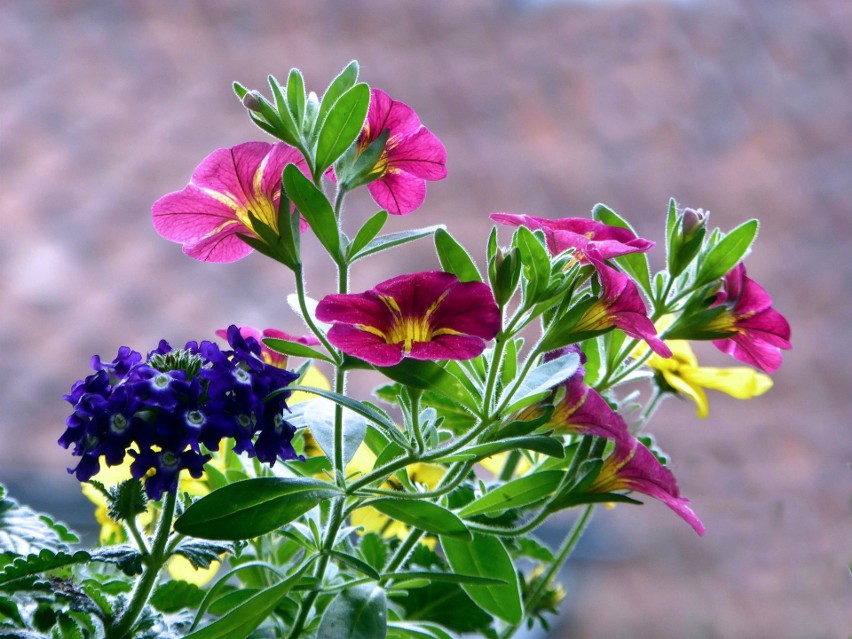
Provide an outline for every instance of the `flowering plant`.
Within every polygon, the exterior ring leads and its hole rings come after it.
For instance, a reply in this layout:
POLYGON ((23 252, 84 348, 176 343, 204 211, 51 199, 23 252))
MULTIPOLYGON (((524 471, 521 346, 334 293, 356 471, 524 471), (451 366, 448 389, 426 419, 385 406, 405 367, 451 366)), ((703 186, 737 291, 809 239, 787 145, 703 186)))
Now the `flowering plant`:
POLYGON ((790 327, 742 265, 759 227, 753 219, 728 232, 708 228, 708 214, 670 202, 665 221, 665 269, 652 274, 647 254, 654 246, 614 211, 599 203, 588 220, 496 213, 480 264, 444 226, 381 234, 389 215, 411 215, 425 200, 426 182, 446 177, 446 149, 409 106, 359 81, 355 61, 334 79, 321 97, 306 91, 302 74, 294 68, 283 85, 270 76, 271 99, 235 83, 234 88, 253 123, 276 139, 215 150, 195 170, 187 186, 154 202, 154 229, 199 261, 233 262, 256 250, 294 273, 292 305, 310 333, 299 338, 276 329, 231 326, 218 333, 228 347, 206 339, 177 348, 164 341, 146 355, 124 346, 110 363, 95 356, 91 373, 64 396, 72 410, 59 443, 79 459, 71 470, 95 504, 102 531, 99 547, 74 551, 75 533, 0 493, 0 626, 3 637, 185 637, 193 639, 264 637, 443 639, 463 634, 509 639, 523 624, 546 623, 564 594, 555 579, 600 504, 638 504, 636 493, 660 500, 701 536, 705 528, 678 486, 647 426, 664 397, 683 396, 695 402, 700 418, 708 415, 707 388, 746 398, 765 393, 789 343, 790 327), (364 258, 416 242, 431 242, 438 257, 433 270, 395 275, 362 292, 350 292, 350 273, 364 258), (301 234, 313 233, 337 270, 338 290, 315 301, 306 294, 301 234), (689 342, 707 340, 748 367, 699 367, 689 342), (549 518, 566 510, 574 514, 574 525, 555 549, 532 534, 549 518), (382 210, 365 220, 346 209, 347 194, 364 186, 382 210), (348 393, 347 380, 370 370, 384 380, 369 401, 348 393))

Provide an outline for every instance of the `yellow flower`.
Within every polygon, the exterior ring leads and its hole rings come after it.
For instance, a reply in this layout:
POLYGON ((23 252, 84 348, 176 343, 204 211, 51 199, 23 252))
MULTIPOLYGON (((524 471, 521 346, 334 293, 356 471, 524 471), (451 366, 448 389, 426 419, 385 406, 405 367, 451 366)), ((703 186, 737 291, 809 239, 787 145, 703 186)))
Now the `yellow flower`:
MULTIPOLYGON (((500 476, 510 452, 502 452, 482 459, 479 464, 496 478, 500 476)), ((513 473, 513 477, 519 477, 525 475, 532 467, 528 458, 523 454, 518 460, 513 473)))
POLYGON ((717 390, 739 399, 747 399, 761 395, 771 388, 773 383, 769 376, 749 367, 730 367, 720 368, 699 366, 696 358, 688 342, 683 340, 670 340, 665 342, 672 351, 672 357, 667 359, 652 354, 647 363, 652 368, 660 373, 667 384, 677 392, 690 398, 696 405, 698 417, 707 418, 709 410, 705 389, 717 390))

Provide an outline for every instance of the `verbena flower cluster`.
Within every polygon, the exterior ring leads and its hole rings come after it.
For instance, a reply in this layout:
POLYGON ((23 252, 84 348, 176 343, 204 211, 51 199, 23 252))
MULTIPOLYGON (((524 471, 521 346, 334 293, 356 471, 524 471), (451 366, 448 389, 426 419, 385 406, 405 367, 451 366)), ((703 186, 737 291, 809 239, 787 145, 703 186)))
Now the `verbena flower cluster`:
POLYGON ((133 478, 144 479, 146 493, 152 499, 159 500, 163 493, 177 491, 180 471, 186 469, 193 477, 200 478, 205 463, 212 458, 206 451, 217 451, 223 439, 233 438, 234 450, 273 465, 278 458, 291 459, 298 457, 290 444, 295 430, 284 418, 289 390, 269 395, 286 388, 299 375, 262 361, 261 344, 253 337, 244 337, 233 324, 226 332, 231 350, 222 350, 213 341, 189 342, 181 349, 175 349, 164 340, 144 360, 139 352, 122 345, 114 361, 107 363, 95 355, 91 362, 94 373, 75 383, 64 399, 74 407, 66 422, 67 429, 58 442, 81 458, 76 467, 68 470, 80 481, 88 481, 100 471, 102 461, 109 466, 121 465, 128 455, 133 459, 130 467, 133 478))

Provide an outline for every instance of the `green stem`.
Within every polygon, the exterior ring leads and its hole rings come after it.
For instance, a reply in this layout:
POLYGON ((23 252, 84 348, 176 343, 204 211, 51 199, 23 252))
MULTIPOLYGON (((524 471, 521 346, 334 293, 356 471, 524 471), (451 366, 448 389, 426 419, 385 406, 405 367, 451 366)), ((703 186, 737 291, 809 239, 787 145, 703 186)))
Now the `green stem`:
POLYGON ((156 583, 160 571, 168 558, 167 547, 176 505, 176 494, 167 491, 159 524, 145 571, 137 583, 129 604, 125 611, 107 633, 107 639, 124 639, 130 636, 130 631, 144 608, 156 583))
MULTIPOLYGON (((573 552, 590 522, 594 507, 592 503, 585 507, 580 517, 574 525, 556 555, 548 569, 542 575, 536 586, 527 596, 524 602, 524 611, 534 610, 549 584, 573 552)), ((499 639, 510 639, 522 624, 518 623, 510 626, 502 632, 499 639)))
POLYGON ((330 343, 327 339, 324 332, 315 324, 307 307, 305 285, 303 267, 300 265, 295 271, 295 277, 298 302, 304 321, 330 354, 334 357, 337 351, 330 343))
POLYGON ((420 391, 409 387, 406 389, 410 402, 410 420, 411 430, 415 440, 416 448, 416 455, 418 458, 426 452, 426 446, 420 422, 420 391))
POLYGON ((150 551, 139 531, 136 522, 136 517, 132 516, 125 522, 140 551, 145 556, 149 555, 150 551))

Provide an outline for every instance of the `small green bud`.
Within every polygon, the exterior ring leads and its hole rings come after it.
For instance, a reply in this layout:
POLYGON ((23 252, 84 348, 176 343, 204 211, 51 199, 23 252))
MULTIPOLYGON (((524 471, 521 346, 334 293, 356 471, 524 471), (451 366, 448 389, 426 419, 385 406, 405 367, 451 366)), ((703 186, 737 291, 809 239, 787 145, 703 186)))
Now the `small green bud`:
POLYGON ((681 225, 684 238, 688 240, 692 238, 700 229, 705 227, 709 217, 709 211, 706 212, 702 209, 685 208, 683 212, 681 225))
POLYGON ((503 307, 511 298, 520 282, 521 266, 518 247, 514 247, 507 251, 498 247, 489 266, 489 278, 498 306, 503 307))
POLYGON ((249 110, 255 112, 261 112, 262 108, 260 99, 262 97, 260 93, 256 91, 250 91, 243 96, 242 102, 243 106, 249 110))

